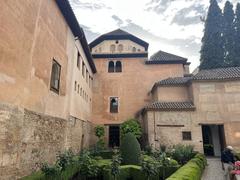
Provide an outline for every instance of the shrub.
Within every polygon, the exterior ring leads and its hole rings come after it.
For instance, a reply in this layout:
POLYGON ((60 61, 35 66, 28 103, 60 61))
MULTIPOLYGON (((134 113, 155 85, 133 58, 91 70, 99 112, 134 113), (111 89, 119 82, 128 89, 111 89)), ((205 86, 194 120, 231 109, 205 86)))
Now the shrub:
POLYGON ((72 165, 74 161, 73 159, 74 155, 72 151, 70 150, 66 151, 64 153, 60 153, 60 151, 57 155, 56 167, 57 166, 59 167, 60 171, 64 171, 65 170, 67 166, 72 165))
POLYGON ((111 173, 114 178, 114 180, 116 179, 117 175, 119 175, 120 171, 121 158, 120 157, 115 150, 115 154, 113 156, 111 166, 111 173))
POLYGON ((54 166, 51 166, 46 163, 44 163, 41 168, 41 170, 46 177, 52 177, 57 176, 60 170, 59 169, 59 168, 53 165, 54 166))
POLYGON ((80 168, 80 174, 86 178, 87 177, 96 177, 98 175, 99 169, 98 164, 97 166, 97 161, 90 156, 90 152, 88 151, 83 151, 80 156, 79 161, 80 165, 79 170, 80 168))
POLYGON ((148 179, 153 176, 157 176, 158 174, 159 163, 153 158, 151 157, 147 157, 147 159, 145 155, 145 159, 143 156, 141 163, 141 170, 143 171, 147 178, 148 179))
POLYGON ((123 139, 120 147, 120 151, 122 159, 122 164, 127 165, 129 164, 136 165, 140 164, 140 159, 141 151, 140 146, 135 136, 131 133, 127 133, 123 139))
POLYGON ((193 146, 191 145, 183 145, 179 144, 174 146, 173 147, 169 153, 172 158, 176 160, 182 165, 183 165, 189 161, 189 160, 193 158, 196 153, 193 150, 193 146))
POLYGON ((186 164, 179 169, 166 180, 200 180, 201 178, 202 173, 206 165, 206 160, 205 156, 201 154, 198 154, 186 164))
POLYGON ((103 137, 105 133, 104 126, 101 126, 99 125, 95 127, 95 135, 99 138, 103 137))
POLYGON ((95 127, 95 134, 98 138, 98 140, 95 147, 95 151, 98 151, 96 152, 103 150, 105 145, 104 139, 103 138, 105 134, 104 126, 101 126, 99 125, 95 127))
POLYGON ((121 125, 120 127, 121 131, 121 136, 124 137, 127 133, 131 133, 135 135, 134 136, 137 138, 140 138, 142 134, 142 130, 140 125, 138 121, 135 119, 130 119, 126 121, 122 124, 121 125))

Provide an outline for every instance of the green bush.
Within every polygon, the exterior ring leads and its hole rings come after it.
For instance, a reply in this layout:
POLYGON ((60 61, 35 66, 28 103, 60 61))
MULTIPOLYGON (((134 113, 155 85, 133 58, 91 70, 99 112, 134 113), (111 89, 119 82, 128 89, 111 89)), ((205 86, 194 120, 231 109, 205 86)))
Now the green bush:
POLYGON ((205 156, 201 154, 196 154, 198 155, 195 155, 193 159, 192 159, 186 164, 179 169, 166 180, 200 180, 202 175, 202 173, 206 165, 206 160, 205 156))
POLYGON ((127 165, 136 165, 140 164, 140 159, 141 151, 140 146, 135 136, 131 133, 128 133, 123 137, 122 142, 120 147, 120 151, 122 159, 122 164, 127 165))
POLYGON ((155 158, 149 157, 144 156, 142 159, 141 164, 141 169, 147 178, 148 179, 150 179, 150 177, 153 177, 158 175, 159 167, 159 162, 157 162, 155 158))
POLYGON ((79 164, 80 166, 79 171, 80 169, 79 173, 84 177, 96 177, 98 175, 99 169, 98 165, 97 164, 97 160, 93 159, 90 155, 90 152, 89 151, 85 151, 83 152, 82 152, 79 159, 79 164))
MULTIPOLYGON (((118 176, 117 177, 118 180, 124 180, 128 179, 139 180, 146 180, 146 177, 142 171, 140 166, 132 165, 125 165, 120 167, 120 172, 118 176)), ((105 169, 103 179, 106 180, 112 180, 114 179, 112 175, 111 174, 109 169, 105 169)), ((153 177, 149 178, 152 180, 157 180, 159 179, 158 175, 153 177)))
POLYGON ((171 148, 170 152, 168 152, 172 158, 176 160, 182 165, 183 165, 189 161, 189 160, 193 158, 196 153, 193 150, 193 146, 191 145, 187 145, 177 144, 179 145, 175 145, 171 148))
POLYGON ((93 154, 91 155, 95 156, 99 156, 103 158, 104 159, 112 159, 113 154, 114 154, 112 150, 103 150, 101 151, 93 152, 93 154))
POLYGON ((142 134, 142 130, 140 125, 138 121, 135 119, 130 119, 121 124, 120 128, 121 136, 123 137, 128 133, 130 133, 134 134, 134 135, 136 138, 140 138, 142 134))

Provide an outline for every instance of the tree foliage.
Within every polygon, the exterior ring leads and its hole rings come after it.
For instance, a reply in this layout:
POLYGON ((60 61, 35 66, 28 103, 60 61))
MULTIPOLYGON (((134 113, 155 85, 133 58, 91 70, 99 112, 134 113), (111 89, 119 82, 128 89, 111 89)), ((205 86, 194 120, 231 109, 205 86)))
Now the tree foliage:
POLYGON ((233 5, 228 1, 227 0, 224 7, 223 16, 224 23, 223 32, 224 50, 224 66, 226 67, 230 67, 233 65, 233 61, 236 55, 235 54, 235 48, 234 50, 235 42, 234 38, 235 34, 234 19, 234 14, 233 5))
POLYGON ((122 124, 121 123, 120 129, 121 127, 121 136, 123 137, 128 133, 132 133, 136 138, 140 138, 142 134, 142 130, 140 125, 138 121, 135 119, 130 119, 126 121, 122 124))
POLYGON ((117 151, 115 151, 113 157, 112 156, 111 171, 112 176, 113 174, 114 180, 115 180, 117 176, 118 175, 120 174, 120 172, 121 158, 119 154, 117 154, 117 151))
POLYGON ((136 165, 140 164, 140 160, 141 150, 140 145, 133 133, 128 133, 123 137, 122 142, 120 146, 120 151, 122 159, 122 164, 127 165, 136 165))
POLYGON ((204 34, 203 38, 202 39, 201 55, 200 60, 200 69, 210 69, 214 68, 223 67, 224 65, 224 51, 222 34, 223 28, 223 17, 221 9, 220 9, 216 0, 210 0, 210 5, 205 23, 204 34))
POLYGON ((235 19, 234 24, 235 30, 235 34, 234 41, 235 39, 234 47, 235 53, 235 57, 233 61, 233 66, 240 66, 240 3, 237 3, 235 14, 235 19))

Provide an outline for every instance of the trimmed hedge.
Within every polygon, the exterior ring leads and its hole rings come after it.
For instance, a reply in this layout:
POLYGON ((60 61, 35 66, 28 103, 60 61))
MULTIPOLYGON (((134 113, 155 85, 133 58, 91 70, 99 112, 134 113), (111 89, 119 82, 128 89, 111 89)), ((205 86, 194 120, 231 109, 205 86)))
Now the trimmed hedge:
POLYGON ((202 173, 207 163, 205 156, 201 154, 196 154, 198 155, 195 155, 193 159, 192 159, 186 164, 179 169, 166 180, 200 180, 202 175, 202 173))
MULTIPOLYGON (((145 180, 147 179, 146 176, 141 169, 141 166, 133 165, 124 165, 120 167, 120 173, 118 177, 116 178, 119 180, 125 180, 129 178, 130 178, 134 180, 145 180)), ((160 167, 159 175, 155 176, 156 177, 151 177, 150 180, 155 180, 164 179, 168 177, 177 170, 180 166, 177 166, 173 167, 160 167)), ((114 179, 112 175, 111 174, 109 169, 104 169, 103 176, 104 180, 112 180, 114 179)))
POLYGON ((113 151, 108 150, 104 150, 102 151, 101 151, 97 153, 93 153, 93 156, 99 156, 103 158, 104 159, 112 159, 113 153, 114 155, 113 151))

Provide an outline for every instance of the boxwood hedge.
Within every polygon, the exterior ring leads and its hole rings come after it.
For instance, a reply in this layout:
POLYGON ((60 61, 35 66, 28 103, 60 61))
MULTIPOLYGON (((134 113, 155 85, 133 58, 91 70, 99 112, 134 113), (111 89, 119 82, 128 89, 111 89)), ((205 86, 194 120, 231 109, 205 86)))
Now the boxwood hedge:
POLYGON ((200 180, 202 175, 202 173, 207 163, 205 156, 201 154, 196 154, 198 155, 195 155, 193 159, 192 159, 186 164, 179 169, 173 174, 166 180, 200 180))

